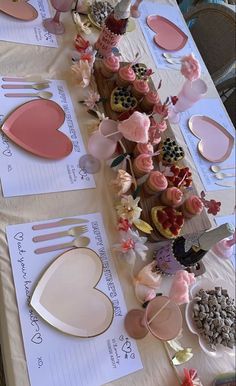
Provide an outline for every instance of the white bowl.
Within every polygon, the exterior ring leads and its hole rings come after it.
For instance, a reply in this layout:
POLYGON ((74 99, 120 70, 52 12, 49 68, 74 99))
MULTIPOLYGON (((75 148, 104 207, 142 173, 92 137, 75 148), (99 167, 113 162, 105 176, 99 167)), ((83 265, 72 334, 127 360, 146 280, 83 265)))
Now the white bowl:
MULTIPOLYGON (((222 356, 226 353, 231 356, 235 356, 235 349, 231 349, 220 344, 216 345, 216 350, 211 349, 208 343, 203 334, 200 333, 198 329, 192 316, 193 314, 193 308, 194 302, 193 300, 186 305, 185 312, 186 322, 189 329, 192 333, 198 335, 199 344, 202 350, 208 355, 212 357, 218 358, 222 356)), ((194 298, 201 288, 205 290, 209 290, 213 289, 218 286, 222 287, 223 289, 227 289, 228 293, 230 297, 234 298, 234 288, 227 282, 222 279, 217 279, 213 282, 209 279, 203 278, 195 283, 190 289, 190 295, 192 299, 194 298)))

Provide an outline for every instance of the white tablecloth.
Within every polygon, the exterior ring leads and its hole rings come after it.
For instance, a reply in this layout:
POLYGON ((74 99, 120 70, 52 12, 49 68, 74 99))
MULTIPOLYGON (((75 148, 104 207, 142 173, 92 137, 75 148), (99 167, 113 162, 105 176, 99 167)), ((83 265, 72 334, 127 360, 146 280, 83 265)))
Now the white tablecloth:
MULTIPOLYGON (((3 352, 7 386, 29 386, 28 377, 15 294, 5 229, 8 224, 22 223, 59 217, 65 217, 87 213, 98 212, 102 213, 109 240, 112 245, 116 237, 113 198, 108 186, 111 172, 105 165, 100 172, 95 176, 97 187, 93 189, 34 196, 7 198, 0 196, 0 310, 1 344, 3 352)), ((73 39, 76 33, 70 14, 61 15, 67 29, 65 35, 59 37, 59 48, 49 48, 10 43, 0 42, 0 75, 19 75, 40 74, 45 78, 66 79, 81 129, 86 144, 90 127, 97 122, 93 119, 77 101, 84 98, 86 91, 76 87, 75 83, 70 70, 73 39)), ((112 383, 112 385, 123 386, 130 384, 138 386, 177 386, 178 382, 161 344, 150 335, 144 339, 137 342, 143 363, 144 369, 112 383)), ((194 357, 186 366, 196 368, 204 386, 210 386, 214 377, 220 373, 233 370, 234 364, 232 357, 225 356, 216 360, 209 357, 200 350, 196 336, 191 335, 184 322, 184 335, 182 341, 183 345, 193 347, 194 357)), ((132 61, 137 51, 141 56, 140 60, 154 69, 154 64, 143 36, 137 22, 136 30, 128 34, 123 38, 120 48, 124 60, 132 61)), ((231 263, 220 259, 210 251, 204 259, 207 270, 204 276, 213 279, 221 277, 233 284, 234 280, 234 271, 231 263)), ((176 95, 184 81, 182 75, 170 69, 161 71, 156 69, 153 78, 157 85, 161 76, 163 83, 160 93, 163 102, 169 94, 176 95)), ((117 268, 127 303, 128 310, 138 306, 126 266, 116 261, 117 268)), ((234 208, 234 191, 229 191, 209 193, 208 198, 212 197, 222 202, 221 215, 233 214, 234 208)), ((209 74, 206 79, 209 88, 207 96, 219 98, 209 74)), ((173 126, 178 140, 183 143, 183 138, 178 126, 173 126)), ((200 190, 202 185, 193 166, 195 182, 200 190)), ((93 29, 93 34, 88 37, 91 42, 95 42, 98 32, 93 29)), ((187 161, 191 163, 191 157, 187 153, 187 161)))

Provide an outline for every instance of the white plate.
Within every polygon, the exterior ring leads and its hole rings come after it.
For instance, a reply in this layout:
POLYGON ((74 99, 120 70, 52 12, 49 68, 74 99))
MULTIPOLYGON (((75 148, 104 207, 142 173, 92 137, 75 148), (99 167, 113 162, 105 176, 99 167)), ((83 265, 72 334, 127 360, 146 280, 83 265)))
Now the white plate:
POLYGON ((110 299, 101 291, 96 287, 102 276, 103 268, 100 257, 92 250, 88 248, 76 248, 68 251, 60 255, 49 267, 38 282, 31 299, 31 305, 44 320, 57 329, 68 334, 80 337, 91 337, 99 335, 106 331, 112 323, 114 312, 113 305, 110 299))
MULTIPOLYGON (((194 301, 190 301, 186 306, 185 311, 186 322, 190 331, 198 336, 199 344, 202 350, 208 355, 212 357, 218 358, 222 356, 226 353, 231 356, 235 356, 235 350, 224 346, 219 343, 216 347, 216 352, 210 348, 208 343, 203 335, 199 333, 199 330, 196 325, 192 316, 193 310, 194 301)), ((234 288, 227 282, 222 279, 217 279, 213 282, 209 279, 203 278, 195 283, 190 289, 190 293, 192 300, 195 296, 202 287, 205 290, 209 290, 213 289, 218 286, 222 287, 223 289, 227 289, 230 297, 234 298, 234 288)))

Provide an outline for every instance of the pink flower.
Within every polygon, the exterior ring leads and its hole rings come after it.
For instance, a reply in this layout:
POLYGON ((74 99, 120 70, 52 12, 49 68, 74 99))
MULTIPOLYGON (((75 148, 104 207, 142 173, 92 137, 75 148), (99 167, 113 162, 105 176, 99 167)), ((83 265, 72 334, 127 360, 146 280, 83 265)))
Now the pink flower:
POLYGON ((215 215, 220 211, 221 203, 222 202, 216 202, 215 200, 211 199, 210 201, 205 199, 205 194, 202 190, 201 195, 201 200, 204 206, 208 209, 207 212, 207 213, 215 215))
POLYGON ((181 60, 182 65, 181 66, 181 72, 184 77, 191 81, 197 80, 200 76, 201 74, 201 70, 200 65, 198 61, 194 56, 195 55, 191 54, 187 56, 184 56, 181 60))
POLYGON ((88 48, 90 44, 89 41, 85 40, 81 35, 77 34, 75 40, 74 39, 75 48, 80 52, 85 52, 87 48, 88 48))
POLYGON ((181 386, 202 386, 202 384, 200 380, 197 375, 197 371, 195 369, 191 369, 189 370, 185 368, 184 369, 184 375, 185 377, 181 386))
POLYGON ((127 232, 131 227, 131 225, 128 220, 123 218, 119 218, 118 225, 118 230, 121 230, 127 232))

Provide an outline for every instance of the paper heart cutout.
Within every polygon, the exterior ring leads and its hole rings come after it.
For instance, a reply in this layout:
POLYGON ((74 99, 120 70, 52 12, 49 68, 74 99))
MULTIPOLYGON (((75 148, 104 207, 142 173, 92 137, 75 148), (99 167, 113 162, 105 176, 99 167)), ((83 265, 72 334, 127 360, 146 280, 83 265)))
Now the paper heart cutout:
POLYGON ((120 112, 129 111, 127 110, 134 109, 137 105, 137 100, 127 88, 121 87, 116 87, 113 91, 111 95, 111 101, 110 99, 111 108, 113 111, 120 112))
POLYGON ((9 0, 1 0, 0 3, 0 11, 1 11, 8 15, 21 20, 26 21, 31 21, 37 18, 38 17, 38 13, 36 9, 31 5, 25 1, 21 0, 17 1, 9 0))
POLYGON ((94 251, 88 248, 76 248, 68 251, 59 256, 49 267, 43 275, 36 287, 31 298, 31 305, 41 317, 51 325, 63 332, 72 335, 80 337, 92 337, 101 334, 107 330, 112 322, 114 314, 113 305, 110 299, 101 291, 96 287, 101 278, 103 270, 103 266, 100 258, 94 251))
POLYGON ((68 155, 72 150, 73 146, 71 140, 63 133, 58 130, 64 122, 65 114, 61 107, 56 102, 45 100, 34 100, 24 104, 19 107, 8 116, 2 126, 2 130, 8 138, 24 149, 38 156, 49 159, 59 159, 68 155))
POLYGON ((229 156, 233 148, 234 140, 233 136, 222 126, 217 122, 206 116, 196 115, 191 117, 188 124, 191 131, 194 135, 200 139, 198 145, 198 149, 201 155, 206 159, 211 162, 222 162, 226 160, 229 156))
POLYGON ((153 31, 157 33, 154 37, 154 42, 161 48, 170 51, 176 51, 182 49, 185 45, 189 37, 177 26, 169 20, 164 17, 156 15, 149 15, 146 20, 148 25, 153 31))
POLYGON ((140 112, 135 111, 129 118, 118 123, 118 130, 122 133, 125 138, 131 141, 139 143, 148 143, 148 133, 150 125, 150 120, 148 116, 147 115, 140 112))

